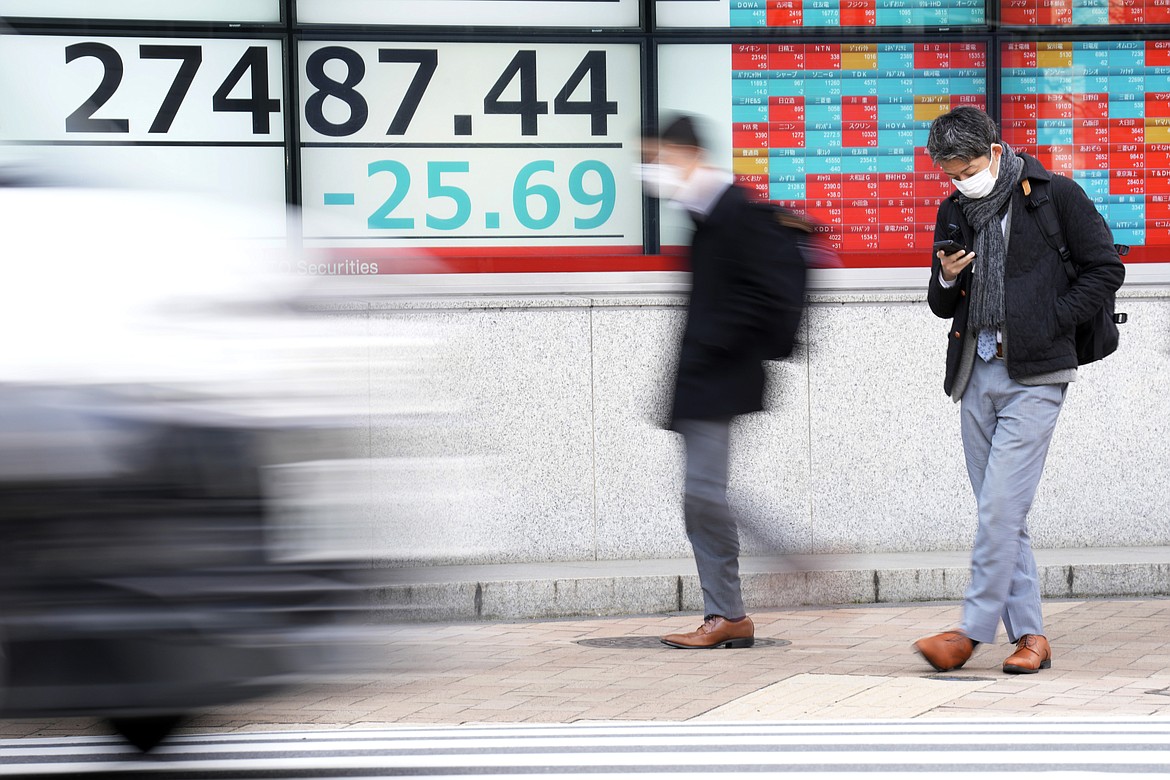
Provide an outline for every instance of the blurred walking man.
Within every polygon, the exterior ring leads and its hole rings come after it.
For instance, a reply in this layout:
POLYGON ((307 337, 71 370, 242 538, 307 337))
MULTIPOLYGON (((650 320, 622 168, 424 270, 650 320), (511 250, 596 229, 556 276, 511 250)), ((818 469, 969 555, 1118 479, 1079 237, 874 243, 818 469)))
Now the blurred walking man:
POLYGON ((686 210, 696 225, 690 252, 692 287, 676 380, 672 414, 673 428, 684 436, 686 449, 685 524, 697 565, 706 614, 703 624, 693 632, 667 635, 661 641, 676 648, 750 647, 754 642, 754 625, 746 614, 740 586, 738 529, 727 503, 729 435, 733 417, 762 410, 765 379, 762 361, 776 345, 765 334, 776 331, 775 311, 778 303, 796 314, 780 338, 790 349, 803 303, 805 269, 792 231, 776 229, 776 212, 751 202, 744 189, 734 185, 731 173, 705 165, 703 147, 693 120, 685 116, 669 124, 658 139, 646 142, 651 164, 642 167, 647 192, 686 210))
POLYGON ((928 152, 959 190, 939 205, 935 240, 953 239, 964 247, 936 251, 929 282, 928 303, 937 316, 951 319, 944 389, 961 407, 961 432, 968 473, 978 504, 978 526, 972 554, 971 583, 964 600, 960 628, 916 641, 914 648, 939 672, 960 668, 979 644, 994 642, 1001 619, 1016 650, 1002 665, 1006 673, 1034 673, 1051 666, 1052 652, 1045 635, 1036 567, 1026 522, 1069 382, 1077 378, 1076 325, 1090 319, 1124 280, 1124 269, 1107 225, 1083 190, 1069 178, 1051 174, 1034 158, 1003 143, 990 116, 965 105, 935 119, 928 136, 928 152), (1077 275, 1071 282, 1059 249, 1049 245, 1038 209, 1055 209, 1077 275), (1042 187, 1048 199, 1027 197, 1042 187))

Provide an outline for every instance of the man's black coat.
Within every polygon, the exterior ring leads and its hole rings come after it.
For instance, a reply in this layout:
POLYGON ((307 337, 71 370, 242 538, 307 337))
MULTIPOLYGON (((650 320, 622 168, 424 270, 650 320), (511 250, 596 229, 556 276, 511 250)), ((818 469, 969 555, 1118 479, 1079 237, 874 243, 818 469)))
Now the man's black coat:
POLYGON ((751 202, 742 188, 730 185, 705 218, 697 218, 690 253, 692 287, 676 380, 672 419, 720 419, 761 410, 765 378, 762 362, 775 347, 777 326, 790 346, 795 337, 803 302, 805 268, 793 229, 778 229, 773 210, 751 202))
MULTIPOLYGON (((1107 295, 1119 288, 1126 274, 1105 221, 1084 191, 1071 179, 1048 172, 1037 159, 1021 152, 1024 163, 1020 181, 1043 182, 1051 202, 1041 208, 1055 208, 1078 275, 1075 284, 1070 282, 1058 250, 1049 245, 1037 216, 1029 209, 1023 188, 1017 184, 1012 195, 1010 229, 1004 279, 1008 374, 1013 380, 1077 367, 1075 333, 1077 324, 1088 320, 1102 306, 1107 295)), ((953 287, 945 290, 939 282, 941 261, 934 257, 928 291, 928 305, 937 316, 954 318, 949 333, 944 390, 950 395, 961 357, 968 334, 969 291, 974 264, 964 268, 953 287)), ((952 195, 940 204, 935 232, 936 241, 952 237, 949 225, 958 225, 965 247, 974 246, 974 233, 952 195)))

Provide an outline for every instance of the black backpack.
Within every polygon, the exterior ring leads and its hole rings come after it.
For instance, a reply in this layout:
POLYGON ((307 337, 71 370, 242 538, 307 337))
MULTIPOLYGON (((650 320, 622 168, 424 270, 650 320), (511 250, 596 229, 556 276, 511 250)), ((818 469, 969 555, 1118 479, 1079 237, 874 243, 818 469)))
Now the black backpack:
MULTIPOLYGON (((1077 325, 1076 332, 1076 351, 1079 365, 1095 362, 1113 353, 1118 347, 1120 334, 1117 325, 1127 322, 1127 314, 1115 312, 1115 295, 1110 291, 1102 308, 1088 320, 1077 325)), ((1039 221, 1047 243, 1060 253, 1066 274, 1071 284, 1076 281, 1078 274, 1071 260, 1071 253, 1064 240, 1058 214, 1046 192, 1047 184, 1043 182, 1031 183, 1027 179, 1021 184, 1027 197, 1025 208, 1039 221)), ((1120 256, 1128 254, 1128 245, 1114 244, 1120 256)))
POLYGON ((815 234, 813 225, 802 217, 777 205, 765 202, 757 202, 752 204, 767 220, 769 230, 778 231, 777 243, 782 244, 779 234, 783 233, 787 239, 795 241, 801 258, 783 257, 769 258, 763 277, 769 287, 770 314, 766 331, 762 335, 762 351, 765 359, 776 360, 787 358, 793 352, 804 309, 809 267, 817 267, 824 258, 818 254, 820 243, 815 234))

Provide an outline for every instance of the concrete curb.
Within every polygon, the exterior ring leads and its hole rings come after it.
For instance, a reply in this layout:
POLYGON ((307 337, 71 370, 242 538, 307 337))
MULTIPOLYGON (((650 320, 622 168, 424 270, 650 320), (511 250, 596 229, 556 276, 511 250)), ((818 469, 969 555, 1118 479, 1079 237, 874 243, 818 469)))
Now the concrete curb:
MULTIPOLYGON (((377 569, 372 590, 379 621, 521 620, 589 616, 609 616, 703 611, 693 560, 676 560, 576 562, 377 569)), ((802 606, 960 600, 970 580, 968 552, 947 552, 798 556, 741 559, 741 570, 745 599, 749 610, 802 606)), ((1136 597, 1170 596, 1170 547, 1038 550, 1036 554, 1043 595, 1047 598, 1136 597)))

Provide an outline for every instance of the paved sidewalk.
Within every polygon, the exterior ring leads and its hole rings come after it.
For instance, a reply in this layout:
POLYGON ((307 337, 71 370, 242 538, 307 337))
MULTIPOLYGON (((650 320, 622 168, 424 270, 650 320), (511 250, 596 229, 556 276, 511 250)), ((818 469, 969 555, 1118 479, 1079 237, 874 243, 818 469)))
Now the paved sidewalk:
MULTIPOLYGON (((1006 644, 981 647, 961 671, 937 674, 909 649, 913 639, 951 626, 958 617, 957 603, 781 609, 754 613, 759 640, 778 640, 742 650, 687 651, 668 648, 655 641, 660 634, 694 627, 702 620, 694 614, 513 623, 413 624, 387 630, 389 642, 379 648, 385 674, 307 686, 275 698, 225 707, 188 723, 189 732, 385 727, 392 724, 559 723, 590 721, 740 721, 938 718, 1170 716, 1170 599, 1047 601, 1046 612, 1054 655, 1053 668, 1035 675, 1005 676, 999 667, 1012 648, 1006 644)), ((53 721, 0 721, 0 737, 81 735, 107 733, 99 721, 77 719, 53 721)))

